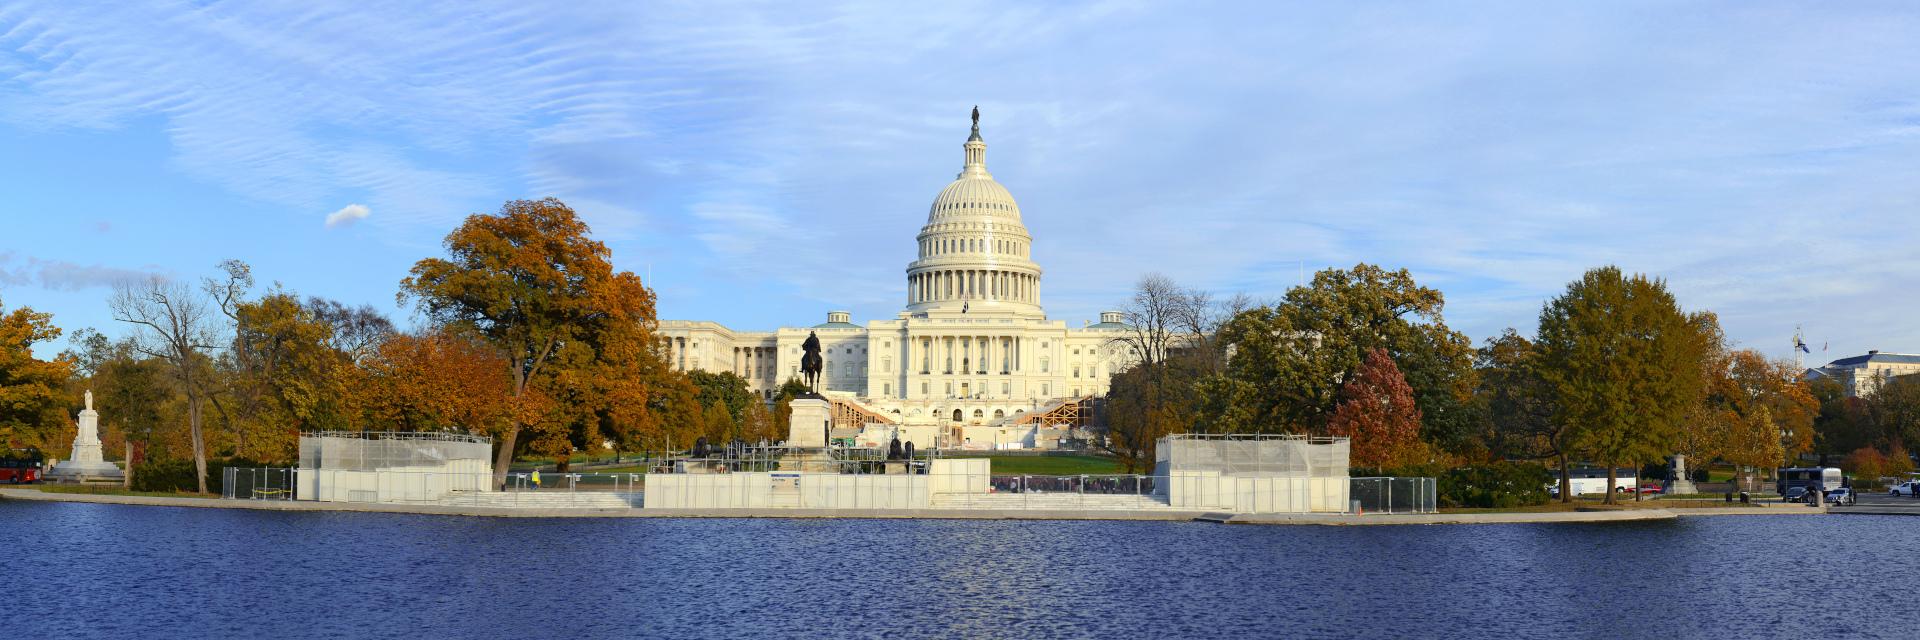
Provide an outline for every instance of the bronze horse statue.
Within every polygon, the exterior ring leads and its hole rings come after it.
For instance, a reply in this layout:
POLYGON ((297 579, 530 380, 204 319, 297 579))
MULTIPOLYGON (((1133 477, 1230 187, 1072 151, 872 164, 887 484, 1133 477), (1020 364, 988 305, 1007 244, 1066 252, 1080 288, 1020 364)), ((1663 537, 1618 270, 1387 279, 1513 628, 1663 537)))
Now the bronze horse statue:
POLYGON ((817 383, 824 366, 820 342, 814 333, 810 332, 802 347, 804 354, 801 360, 801 371, 810 391, 818 393, 817 383))

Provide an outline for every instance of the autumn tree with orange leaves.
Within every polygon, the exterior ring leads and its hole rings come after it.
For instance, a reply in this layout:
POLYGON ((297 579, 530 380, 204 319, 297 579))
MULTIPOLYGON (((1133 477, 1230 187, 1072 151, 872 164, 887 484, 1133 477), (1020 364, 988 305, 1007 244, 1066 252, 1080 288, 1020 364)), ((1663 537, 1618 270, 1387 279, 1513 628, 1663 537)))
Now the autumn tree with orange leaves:
POLYGON ((419 334, 396 334, 383 341, 363 362, 357 373, 362 377, 351 387, 359 390, 355 397, 369 423, 397 431, 463 430, 477 434, 496 435, 507 422, 509 408, 509 379, 503 362, 492 348, 466 337, 435 331, 419 334))
POLYGON ((1342 386, 1340 400, 1328 423, 1328 434, 1350 438, 1350 462, 1354 467, 1393 468, 1425 462, 1430 453, 1419 437, 1422 415, 1415 403, 1413 391, 1386 350, 1377 347, 1368 353, 1353 377, 1342 386))
POLYGON ((473 338, 493 350, 507 378, 508 412, 497 432, 496 482, 502 482, 519 448, 531 442, 541 453, 554 453, 567 446, 590 445, 609 432, 642 432, 659 422, 649 400, 653 386, 665 386, 670 373, 655 339, 653 296, 631 272, 614 272, 606 245, 589 238, 589 228, 564 202, 551 199, 508 201, 496 215, 474 214, 445 238, 446 257, 420 260, 401 284, 400 302, 409 301, 447 333, 473 338))

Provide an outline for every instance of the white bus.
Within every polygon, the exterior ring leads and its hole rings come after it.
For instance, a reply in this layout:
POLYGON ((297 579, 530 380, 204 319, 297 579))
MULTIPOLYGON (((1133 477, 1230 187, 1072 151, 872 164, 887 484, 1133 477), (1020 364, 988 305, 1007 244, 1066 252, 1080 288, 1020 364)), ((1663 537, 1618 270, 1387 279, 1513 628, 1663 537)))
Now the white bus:
MULTIPOLYGON (((1577 468, 1570 471, 1571 488, 1574 495, 1603 494, 1608 490, 1607 470, 1603 468, 1577 468)), ((1631 493, 1637 485, 1636 469, 1616 469, 1616 491, 1620 493, 1631 493)), ((1548 486, 1549 493, 1557 497, 1559 489, 1559 473, 1555 471, 1553 480, 1548 486)))

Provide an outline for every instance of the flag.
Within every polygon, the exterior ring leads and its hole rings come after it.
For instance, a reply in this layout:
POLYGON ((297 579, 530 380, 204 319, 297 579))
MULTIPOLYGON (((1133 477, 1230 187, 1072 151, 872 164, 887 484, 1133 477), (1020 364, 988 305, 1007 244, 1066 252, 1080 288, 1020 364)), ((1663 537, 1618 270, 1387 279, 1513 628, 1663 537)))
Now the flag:
POLYGON ((1796 337, 1794 346, 1796 350, 1802 353, 1810 353, 1810 349, 1800 338, 1796 337))

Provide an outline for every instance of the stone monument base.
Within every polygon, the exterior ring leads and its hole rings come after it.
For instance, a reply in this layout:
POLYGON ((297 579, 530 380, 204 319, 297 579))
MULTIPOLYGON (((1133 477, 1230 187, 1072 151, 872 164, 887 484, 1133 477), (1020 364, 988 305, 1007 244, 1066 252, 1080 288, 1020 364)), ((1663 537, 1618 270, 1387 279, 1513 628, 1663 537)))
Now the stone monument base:
POLYGON ((791 401, 790 430, 786 445, 791 448, 807 449, 824 448, 828 446, 828 434, 831 428, 832 418, 831 403, 823 397, 816 394, 804 394, 791 401))
POLYGON ((119 467, 110 462, 82 462, 68 460, 56 464, 54 468, 47 473, 47 479, 56 482, 84 483, 91 481, 109 481, 117 483, 124 479, 125 474, 119 467))

